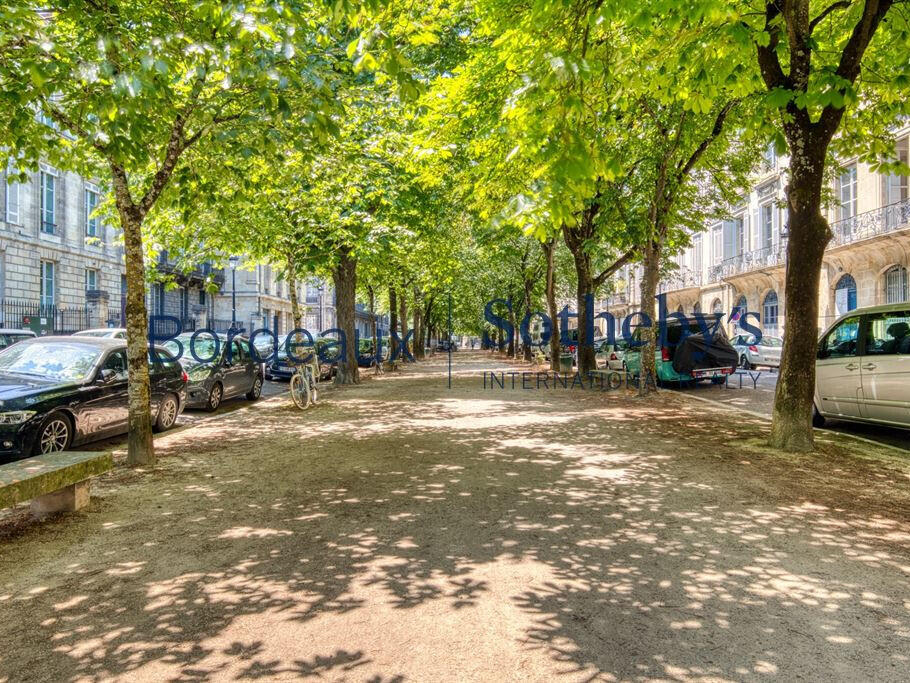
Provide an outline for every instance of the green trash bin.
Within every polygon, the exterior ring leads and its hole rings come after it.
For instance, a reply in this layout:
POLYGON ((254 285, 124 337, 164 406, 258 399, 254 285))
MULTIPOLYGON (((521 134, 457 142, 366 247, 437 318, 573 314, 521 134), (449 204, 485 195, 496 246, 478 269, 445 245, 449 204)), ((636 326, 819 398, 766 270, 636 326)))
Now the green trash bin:
POLYGON ((560 364, 559 362, 560 373, 567 374, 571 373, 573 368, 573 364, 574 358, 572 354, 568 353, 560 354, 560 364))

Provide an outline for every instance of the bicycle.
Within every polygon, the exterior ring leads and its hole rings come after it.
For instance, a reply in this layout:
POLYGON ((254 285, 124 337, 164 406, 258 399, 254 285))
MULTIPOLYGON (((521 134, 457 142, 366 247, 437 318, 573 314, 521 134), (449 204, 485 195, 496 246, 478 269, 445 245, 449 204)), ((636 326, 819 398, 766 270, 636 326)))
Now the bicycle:
POLYGON ((304 364, 296 365, 295 371, 290 380, 290 393, 295 404, 301 411, 318 402, 318 387, 319 367, 318 360, 314 354, 313 360, 304 364))

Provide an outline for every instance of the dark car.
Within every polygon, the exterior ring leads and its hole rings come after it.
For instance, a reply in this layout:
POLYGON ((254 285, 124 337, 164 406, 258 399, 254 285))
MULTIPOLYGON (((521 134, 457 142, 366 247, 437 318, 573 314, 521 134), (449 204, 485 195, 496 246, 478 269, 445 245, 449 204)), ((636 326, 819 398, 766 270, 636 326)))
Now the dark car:
POLYGON ((453 352, 458 350, 458 346, 456 342, 452 342, 448 340, 440 340, 437 344, 437 351, 449 352, 450 347, 453 352))
POLYGON ((256 400, 260 397, 264 378, 263 364, 252 356, 248 340, 244 337, 234 336, 228 345, 228 335, 217 335, 218 342, 213 334, 201 334, 191 343, 192 335, 184 334, 164 343, 165 348, 178 357, 189 378, 187 389, 187 408, 202 408, 212 411, 216 410, 224 399, 243 396, 250 400, 256 400))
MULTIPOLYGON (((283 342, 279 347, 278 354, 274 354, 271 342, 263 343, 257 340, 256 347, 261 357, 265 362, 265 379, 274 380, 278 379, 289 380, 295 371, 294 363, 289 360, 283 342)), ((319 361, 319 380, 325 380, 331 378, 335 371, 336 363, 330 361, 338 352, 324 349, 327 343, 324 339, 317 339, 316 344, 317 348, 322 350, 323 357, 328 358, 329 362, 319 361)), ((300 359, 306 358, 310 352, 304 347, 294 349, 294 354, 300 359)))
MULTIPOLYGON (((65 450, 71 446, 128 432, 128 408, 126 343, 122 340, 49 336, 25 340, 0 351, 0 460, 9 461, 40 454, 65 450)), ((150 353, 151 410, 155 428, 161 432, 172 427, 185 406, 186 394, 186 376, 179 364, 163 349, 156 360, 150 353)))

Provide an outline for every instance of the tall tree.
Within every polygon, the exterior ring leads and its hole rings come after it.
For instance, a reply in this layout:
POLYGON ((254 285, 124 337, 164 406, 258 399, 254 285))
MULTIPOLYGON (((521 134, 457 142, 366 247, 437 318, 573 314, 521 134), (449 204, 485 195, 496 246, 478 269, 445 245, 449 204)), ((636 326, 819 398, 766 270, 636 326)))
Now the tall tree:
MULTIPOLYGON (((94 176, 105 176, 113 190, 117 218, 123 231, 126 256, 129 383, 129 463, 154 464, 151 432, 143 226, 152 213, 167 205, 173 206, 206 186, 194 182, 206 170, 202 164, 189 171, 183 162, 188 150, 223 149, 234 147, 235 132, 292 114, 286 93, 307 91, 308 115, 317 126, 325 124, 333 103, 316 76, 320 22, 314 8, 295 16, 269 2, 155 1, 128 4, 90 1, 15 1, 2 9, 4 28, 0 37, 0 145, 11 150, 21 169, 34 168, 41 159, 94 176)), ((268 148, 274 142, 263 135, 258 144, 268 148)))

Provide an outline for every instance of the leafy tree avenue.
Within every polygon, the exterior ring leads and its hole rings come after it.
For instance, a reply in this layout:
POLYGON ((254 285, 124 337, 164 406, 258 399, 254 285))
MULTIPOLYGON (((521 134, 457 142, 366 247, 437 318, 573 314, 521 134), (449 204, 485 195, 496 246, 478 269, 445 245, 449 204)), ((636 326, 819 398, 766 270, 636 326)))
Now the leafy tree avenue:
MULTIPOLYGON (((180 184, 188 177, 181 162, 188 150, 211 147, 223 150, 234 148, 238 130, 262 131, 263 124, 290 116, 291 102, 308 110, 313 127, 330 127, 328 115, 336 109, 323 77, 318 13, 291 17, 271 3, 178 2, 123 5, 89 2, 20 2, 2 12, 4 30, 0 44, 0 94, 2 102, 0 147, 8 148, 22 170, 35 167, 41 159, 109 181, 126 250, 130 416, 129 460, 135 464, 153 464, 148 376, 143 225, 153 211, 178 204, 184 196, 180 184)), ((273 140, 259 134, 256 147, 267 151, 273 140)))

